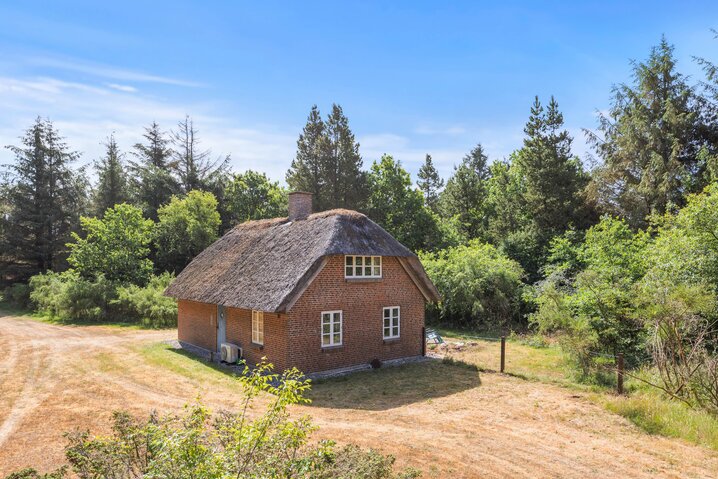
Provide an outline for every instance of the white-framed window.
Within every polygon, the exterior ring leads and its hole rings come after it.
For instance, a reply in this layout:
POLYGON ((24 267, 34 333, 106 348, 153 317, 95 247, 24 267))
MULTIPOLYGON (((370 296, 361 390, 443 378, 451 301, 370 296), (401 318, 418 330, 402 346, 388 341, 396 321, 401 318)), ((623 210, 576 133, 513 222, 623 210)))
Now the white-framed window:
POLYGON ((338 346, 342 344, 342 310, 337 311, 327 311, 321 313, 321 343, 322 347, 338 346))
POLYGON ((264 317, 262 311, 258 311, 252 310, 252 343, 260 345, 264 345, 264 317))
POLYGON ((382 256, 369 256, 347 255, 345 258, 345 278, 382 278, 382 256))
POLYGON ((383 308, 383 338, 386 339, 400 338, 400 306, 394 306, 392 307, 387 307, 383 308))

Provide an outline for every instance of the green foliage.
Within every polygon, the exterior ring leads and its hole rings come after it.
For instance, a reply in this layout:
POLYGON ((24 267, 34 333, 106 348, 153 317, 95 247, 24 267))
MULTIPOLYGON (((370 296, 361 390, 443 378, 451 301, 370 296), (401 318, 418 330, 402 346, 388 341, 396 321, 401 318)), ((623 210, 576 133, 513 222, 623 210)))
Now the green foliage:
POLYGON ((78 224, 80 213, 85 203, 86 178, 82 169, 78 171, 72 169, 70 165, 78 159, 79 153, 71 151, 51 122, 38 117, 30 128, 26 130, 21 139, 22 145, 8 147, 15 156, 14 162, 8 166, 8 183, 3 186, 4 198, 0 202, 6 202, 8 212, 0 218, 3 233, 2 258, 8 263, 3 265, 3 276, 10 275, 16 280, 25 280, 35 273, 65 268, 65 246, 71 232, 78 224))
POLYGON ((114 315, 124 321, 136 322, 147 328, 164 328, 177 326, 177 304, 176 299, 164 296, 164 292, 175 276, 169 273, 164 273, 159 276, 153 276, 145 287, 134 285, 121 286, 117 288, 117 296, 112 305, 116 310, 114 315))
POLYGON ((106 151, 105 156, 95 163, 95 167, 98 177, 98 182, 93 195, 93 207, 96 216, 101 217, 107 209, 111 208, 118 204, 129 202, 130 198, 128 180, 122 160, 122 156, 113 135, 110 135, 105 144, 106 151))
POLYGON ((144 219, 139 208, 126 204, 120 204, 107 210, 103 219, 82 217, 81 222, 84 238, 73 232, 74 242, 67 245, 71 252, 68 261, 77 272, 84 277, 90 279, 103 276, 109 281, 125 283, 144 284, 154 268, 148 257, 154 223, 150 220, 144 219))
POLYGON ((648 59, 633 65, 633 85, 622 84, 614 89, 611 107, 607 115, 599 116, 598 134, 589 133, 589 139, 604 163, 594 175, 593 192, 596 200, 605 211, 625 217, 633 227, 646 227, 648 215, 661 214, 684 204, 686 193, 700 190, 705 183, 699 153, 702 146, 700 118, 696 94, 685 77, 676 71, 676 62, 672 46, 663 38, 658 46, 653 48, 648 59))
POLYGON ((44 474, 40 474, 37 470, 30 468, 26 468, 22 470, 12 473, 5 478, 8 479, 64 479, 66 476, 67 467, 63 467, 55 471, 44 474))
POLYGON ((524 287, 522 281, 524 273, 519 264, 505 256, 493 246, 473 240, 469 244, 450 248, 439 252, 422 254, 420 258, 429 276, 437 287, 442 297, 440 308, 441 319, 462 326, 473 326, 506 327, 521 322, 523 303, 522 296, 524 287))
POLYGON ((168 139, 157 123, 153 122, 149 127, 145 128, 144 138, 146 143, 138 143, 134 145, 133 155, 137 160, 130 162, 130 169, 132 173, 132 192, 137 204, 141 205, 144 215, 155 222, 158 218, 157 212, 161 206, 169 202, 172 196, 180 193, 180 185, 173 175, 170 163, 172 152, 168 139))
POLYGON ((159 221, 155 230, 155 239, 157 263, 160 270, 165 271, 179 272, 196 256, 216 240, 221 222, 220 216, 217 210, 217 201, 212 193, 195 190, 189 192, 185 198, 173 197, 169 203, 158 210, 159 221))
POLYGON ((431 155, 427 154, 425 160, 418 173, 417 185, 421 191, 424 197, 424 203, 430 210, 436 213, 438 212, 439 194, 444 185, 444 181, 440 176, 433 164, 431 155))
POLYGON ((272 182, 264 173, 249 170, 244 173, 234 174, 226 186, 225 197, 231 224, 235 225, 246 221, 286 216, 288 201, 287 191, 276 182, 272 182))
POLYGON ((30 289, 28 285, 23 283, 15 283, 3 290, 3 301, 4 301, 13 306, 20 308, 25 308, 30 306, 30 289))
POLYGON ((183 121, 178 122, 177 129, 171 133, 171 141, 174 148, 170 154, 172 158, 172 168, 176 172, 182 191, 186 193, 196 190, 212 191, 224 177, 228 173, 230 156, 213 158, 211 150, 200 150, 200 141, 197 130, 194 126, 193 121, 188 115, 183 121))
POLYGON ((323 122, 316 104, 312 107, 305 127, 297 142, 297 153, 286 175, 287 183, 293 191, 305 191, 313 193, 313 203, 315 211, 338 208, 362 209, 368 194, 366 173, 361 170, 363 162, 359 153, 359 145, 349 127, 347 119, 339 105, 333 104, 331 114, 323 122))
MULTIPOLYGON (((88 432, 67 433, 66 457, 73 473, 81 479, 100 478, 129 479, 138 477, 214 479, 239 478, 287 478, 405 479, 417 477, 419 473, 409 470, 397 474, 393 472, 393 457, 349 446, 339 449, 330 441, 310 442, 310 435, 315 429, 307 416, 291 418, 287 407, 310 402, 304 397, 311 384, 296 368, 277 375, 270 364, 262 363, 255 369, 246 368, 243 375, 237 378, 243 394, 244 406, 237 412, 224 412, 214 415, 199 402, 187 407, 182 415, 150 416, 149 420, 139 420, 124 412, 114 412, 112 434, 106 437, 92 435, 88 432), (269 399, 266 408, 258 414, 250 413, 259 395, 269 399)), ((11 477, 15 479, 63 478, 66 471, 65 466, 50 476, 39 476, 31 470, 24 470, 11 477)))
MULTIPOLYGON (((629 363, 637 364, 642 351, 644 334, 642 321, 636 314, 635 296, 638 292, 638 283, 646 272, 645 251, 651 239, 644 233, 633 233, 625 221, 604 216, 601 222, 587 231, 585 241, 573 252, 568 252, 571 264, 580 263, 584 267, 572 278, 567 278, 559 273, 566 272, 559 267, 553 268, 560 274, 550 276, 540 287, 537 299, 537 311, 530 316, 530 322, 538 327, 541 332, 563 332, 563 344, 584 372, 588 373, 594 362, 591 353, 608 354, 625 353, 629 363)), ((565 255, 567 247, 564 241, 555 241, 551 256, 558 259, 565 255)))
POLYGON ((455 167, 454 172, 441 195, 441 209, 447 217, 456 217, 460 226, 462 234, 470 239, 477 238, 485 238, 487 217, 486 212, 487 184, 490 174, 487 163, 488 159, 480 143, 464 157, 460 165, 455 167))
POLYGON ((370 194, 368 205, 368 211, 369 217, 385 229, 403 244, 414 251, 426 249, 431 250, 451 244, 458 239, 458 234, 451 230, 451 223, 446 224, 440 227, 441 220, 425 206, 421 192, 413 188, 409 173, 402 167, 400 162, 396 161, 389 155, 383 155, 380 162, 374 162, 369 176, 370 194))

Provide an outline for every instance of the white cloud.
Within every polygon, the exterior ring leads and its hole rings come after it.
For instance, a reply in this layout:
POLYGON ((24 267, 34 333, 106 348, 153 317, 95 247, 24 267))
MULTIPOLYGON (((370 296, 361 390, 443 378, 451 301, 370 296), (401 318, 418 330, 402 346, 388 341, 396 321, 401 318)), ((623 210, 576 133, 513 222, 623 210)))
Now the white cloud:
POLYGON ((106 83, 105 85, 110 88, 120 91, 130 93, 134 93, 138 91, 135 87, 129 85, 125 85, 114 83, 106 83))
POLYGON ((44 69, 52 68, 67 71, 86 74, 102 78, 123 81, 154 83, 187 87, 198 87, 202 85, 195 82, 144 73, 110 66, 72 60, 44 57, 32 57, 24 62, 31 66, 40 67, 44 69))
MULTIPOLYGON (((101 142, 113 132, 122 151, 129 151, 134 144, 141 140, 143 128, 155 120, 165 129, 172 129, 187 113, 192 116, 205 148, 211 148, 216 155, 231 154, 233 167, 238 170, 254 169, 266 172, 273 179, 282 180, 294 154, 296 138, 299 127, 284 130, 271 126, 258 127, 238 118, 228 118, 214 114, 206 105, 198 104, 179 105, 123 88, 107 85, 96 85, 64 81, 53 78, 18 78, 0 77, 0 103, 3 107, 3 114, 0 118, 0 145, 17 144, 18 138, 37 116, 50 117, 72 149, 82 152, 82 163, 89 163, 103 153, 101 142)), ((0 147, 0 165, 11 161, 11 152, 0 147)))

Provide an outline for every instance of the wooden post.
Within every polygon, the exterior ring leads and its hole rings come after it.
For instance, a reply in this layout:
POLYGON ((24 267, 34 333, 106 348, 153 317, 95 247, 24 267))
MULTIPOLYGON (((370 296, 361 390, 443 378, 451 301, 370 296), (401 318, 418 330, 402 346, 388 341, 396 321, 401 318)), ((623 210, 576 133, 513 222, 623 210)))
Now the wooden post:
POLYGON ((623 353, 618 353, 617 360, 617 393, 621 396, 624 392, 624 357, 623 353))
POLYGON ((506 342, 505 344, 506 339, 504 335, 501 338, 501 347, 500 368, 500 372, 504 374, 505 368, 505 348, 506 342))

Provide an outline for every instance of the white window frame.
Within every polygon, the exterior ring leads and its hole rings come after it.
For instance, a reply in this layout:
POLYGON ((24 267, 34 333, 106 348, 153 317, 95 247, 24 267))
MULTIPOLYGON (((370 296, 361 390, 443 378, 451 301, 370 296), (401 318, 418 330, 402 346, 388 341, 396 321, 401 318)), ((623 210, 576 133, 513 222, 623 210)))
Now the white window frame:
POLYGON ((264 316, 263 311, 252 310, 252 343, 262 346, 264 345, 264 316))
POLYGON ((382 278, 382 256, 358 255, 345 255, 345 263, 344 267, 345 279, 378 279, 382 278), (372 263, 368 266, 365 264, 368 259, 372 263), (369 268, 370 275, 366 275, 366 268, 369 268), (361 265, 356 264, 360 261, 361 265))
POLYGON ((384 307, 382 311, 382 325, 383 339, 396 339, 400 338, 400 331, 401 317, 400 306, 392 306, 388 307, 384 307), (385 319, 389 319, 389 326, 387 327, 385 323, 385 319), (395 327, 398 333, 395 336, 393 333, 395 327), (386 316, 386 311, 389 311, 389 317, 386 316), (392 313, 396 310, 396 316, 392 313), (386 334, 388 329, 389 335, 386 334), (396 320, 396 324, 394 324, 394 320, 396 320))
POLYGON ((343 310, 334 310, 332 311, 322 311, 320 317, 320 340, 322 348, 340 346, 343 344, 343 310), (325 333, 324 329, 325 323, 325 315, 329 315, 329 320, 328 324, 330 325, 329 332, 325 333), (335 343, 334 336, 337 332, 334 328, 338 324, 339 341, 335 343), (338 315, 339 320, 335 321, 335 315, 338 315), (329 341, 325 344, 325 336, 329 341))

